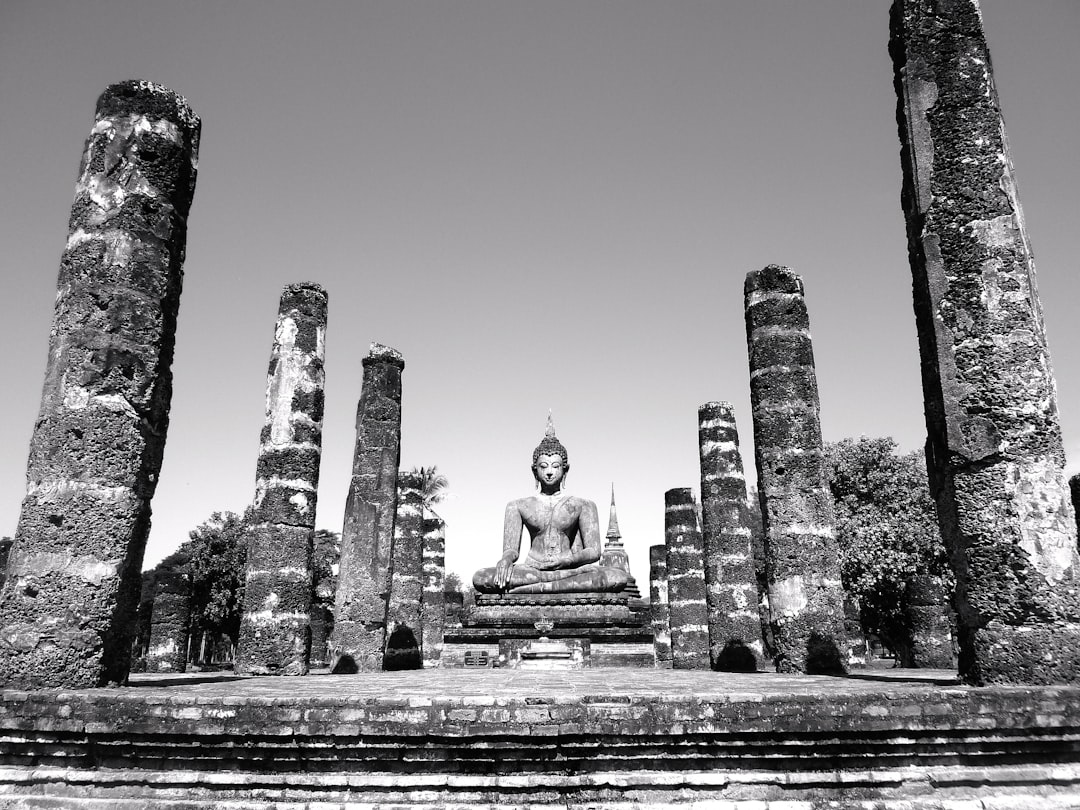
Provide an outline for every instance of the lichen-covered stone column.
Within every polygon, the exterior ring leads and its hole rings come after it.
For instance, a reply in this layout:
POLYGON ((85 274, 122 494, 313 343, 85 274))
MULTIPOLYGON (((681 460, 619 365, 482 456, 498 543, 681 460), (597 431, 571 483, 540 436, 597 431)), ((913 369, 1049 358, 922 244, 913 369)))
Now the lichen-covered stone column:
POLYGON ((903 174, 903 192, 928 431, 928 464, 941 527, 957 579, 955 605, 958 613, 961 675, 968 683, 1054 683, 1080 680, 1080 566, 1052 373, 1032 254, 1025 228, 979 8, 976 0, 898 0, 892 5, 890 50, 893 58, 903 174))
POLYGON ((84 151, 71 212, 66 250, 62 254, 41 406, 31 442, 24 499, 0 601, 0 682, 12 687, 87 687, 127 681, 151 503, 162 461, 171 395, 171 371, 189 210, 195 186, 200 122, 184 98, 157 84, 131 81, 109 86, 98 100, 95 122, 84 151))
POLYGON ((654 643, 654 651, 657 667, 668 668, 672 666, 669 601, 667 571, 667 544, 650 545, 650 617, 654 643))
POLYGON ((423 475, 404 472, 398 474, 398 496, 391 570, 391 582, 387 616, 387 637, 383 668, 387 670, 416 669, 422 666, 421 646, 422 642, 421 607, 423 592, 423 475))
POLYGON ((184 672, 186 668, 189 632, 191 585, 190 578, 186 573, 174 571, 156 573, 155 588, 150 624, 150 635, 146 657, 146 671, 151 673, 172 672, 184 672))
POLYGON ((766 546, 768 592, 779 672, 827 673, 844 671, 846 657, 843 600, 835 525, 835 508, 827 482, 820 427, 818 389, 802 279, 788 268, 774 265, 747 274, 744 290, 756 462, 766 546))
POLYGON ((708 669, 710 665, 708 623, 704 573, 704 548, 692 494, 690 488, 677 488, 665 492, 665 538, 667 550, 667 570, 670 631, 673 669, 708 669))
POLYGON ((332 669, 336 672, 374 671, 383 669, 390 570, 397 499, 397 478, 400 455, 402 355, 394 349, 375 343, 363 363, 363 384, 357 411, 355 452, 342 534, 338 586, 335 599, 335 622, 331 640, 332 669))
POLYGON ((248 546, 243 609, 235 662, 238 674, 304 675, 308 672, 311 640, 312 571, 311 566, 320 467, 325 373, 324 368, 328 297, 322 287, 312 282, 286 286, 281 295, 267 380, 265 416, 256 475, 256 492, 247 536, 248 546))
POLYGON ((445 585, 445 522, 429 511, 425 511, 423 526, 423 591, 421 601, 421 617, 422 633, 421 646, 424 668, 432 668, 440 666, 446 618, 445 585))
POLYGON ((698 409, 699 445, 702 503, 702 528, 705 556, 705 576, 711 660, 713 669, 728 671, 755 671, 763 653, 758 591, 750 540, 750 529, 745 519, 746 503, 746 486, 740 454, 738 434, 732 405, 727 402, 708 402, 698 409))

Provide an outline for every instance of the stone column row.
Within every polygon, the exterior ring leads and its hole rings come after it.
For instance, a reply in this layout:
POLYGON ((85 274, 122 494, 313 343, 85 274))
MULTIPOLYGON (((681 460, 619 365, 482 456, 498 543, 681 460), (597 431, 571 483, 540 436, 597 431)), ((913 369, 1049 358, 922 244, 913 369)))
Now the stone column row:
POLYGON ((422 630, 421 649, 424 668, 440 667, 446 617, 445 582, 445 522, 429 511, 425 511, 423 527, 423 590, 421 602, 421 626, 422 630))
POLYGON ((818 390, 802 279, 786 267, 773 265, 746 275, 744 296, 756 462, 763 523, 766 536, 768 593, 778 672, 842 672, 847 658, 838 547, 835 534, 835 509, 827 481, 820 426, 818 390))
POLYGON ((126 682, 153 496, 162 460, 171 398, 171 372, 186 239, 187 218, 195 186, 201 123, 184 98, 159 85, 131 80, 108 87, 98 100, 94 126, 86 143, 71 211, 68 240, 61 261, 41 406, 31 442, 26 490, 0 599, 0 682, 10 687, 87 687, 126 682))
POLYGON ((690 488, 677 488, 665 492, 665 537, 667 553, 667 576, 672 665, 676 669, 708 669, 710 665, 708 622, 704 574, 704 548, 692 494, 690 488))
POLYGON ((404 360, 397 350, 373 343, 369 355, 363 360, 363 385, 357 412, 355 453, 342 533, 339 582, 335 600, 335 622, 331 642, 331 655, 334 672, 382 670, 383 665, 397 496, 397 480, 400 457, 401 381, 404 360))
POLYGON ((672 668, 672 656, 670 622, 670 614, 667 571, 667 544, 650 546, 650 618, 653 635, 656 666, 662 668, 672 668))
POLYGON ((327 293, 316 283, 287 285, 281 296, 267 380, 265 419, 256 474, 256 493, 247 532, 248 545, 244 600, 235 666, 237 673, 302 675, 308 672, 311 640, 312 571, 311 566, 320 467, 325 374, 324 370, 327 293))
POLYGON ((732 671, 755 671, 763 654, 758 590, 750 541, 750 530, 746 518, 746 490, 733 407, 728 402, 710 402, 700 406, 698 413, 703 535, 705 558, 704 568, 709 631, 711 664, 714 669, 732 671))
POLYGON ((396 515, 394 528, 389 597, 386 621, 386 636, 383 670, 419 669, 422 665, 421 646, 422 640, 421 617, 421 603, 423 592, 423 502, 422 494, 423 477, 419 474, 402 471, 398 474, 396 515))

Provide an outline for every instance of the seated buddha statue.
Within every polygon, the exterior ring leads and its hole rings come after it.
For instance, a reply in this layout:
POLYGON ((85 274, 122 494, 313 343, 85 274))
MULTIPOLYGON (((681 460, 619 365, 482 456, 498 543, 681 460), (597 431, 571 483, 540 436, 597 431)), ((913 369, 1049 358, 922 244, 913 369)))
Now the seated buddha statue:
POLYGON ((567 493, 563 487, 569 468, 567 450, 556 437, 550 415, 546 435, 532 454, 532 472, 538 487, 538 493, 509 502, 505 511, 502 555, 495 566, 479 570, 472 579, 477 593, 549 593, 620 592, 628 582, 627 572, 615 567, 600 565, 601 545, 597 507, 593 501, 567 493), (523 526, 529 532, 530 548, 525 560, 519 561, 523 526))

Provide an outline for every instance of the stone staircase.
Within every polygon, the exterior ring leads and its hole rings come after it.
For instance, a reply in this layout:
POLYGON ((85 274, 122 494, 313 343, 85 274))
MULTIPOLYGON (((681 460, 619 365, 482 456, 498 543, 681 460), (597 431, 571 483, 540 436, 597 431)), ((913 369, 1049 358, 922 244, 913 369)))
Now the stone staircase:
POLYGON ((483 671, 268 678, 73 692, 4 692, 0 701, 0 808, 161 808, 233 810, 488 807, 548 808, 653 807, 795 810, 856 807, 871 810, 1008 810, 1080 807, 1080 688, 979 688, 894 683, 869 684, 839 679, 796 680, 791 691, 746 691, 746 684, 771 684, 778 676, 723 677, 715 673, 597 669, 558 675, 483 671))

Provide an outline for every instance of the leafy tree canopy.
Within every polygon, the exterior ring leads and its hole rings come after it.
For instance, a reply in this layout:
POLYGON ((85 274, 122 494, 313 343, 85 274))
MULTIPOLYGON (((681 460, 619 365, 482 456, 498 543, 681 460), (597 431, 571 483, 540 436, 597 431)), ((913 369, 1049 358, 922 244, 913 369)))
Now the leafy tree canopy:
POLYGON ((879 635, 893 650, 903 646, 908 632, 906 614, 910 584, 917 575, 940 578, 947 590, 952 586, 945 550, 940 537, 934 505, 928 490, 924 456, 918 451, 900 456, 893 438, 858 438, 827 444, 825 449, 830 488, 835 499, 843 585, 846 591, 860 602, 864 630, 879 635))

